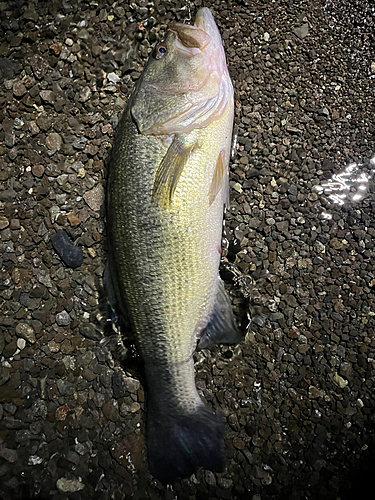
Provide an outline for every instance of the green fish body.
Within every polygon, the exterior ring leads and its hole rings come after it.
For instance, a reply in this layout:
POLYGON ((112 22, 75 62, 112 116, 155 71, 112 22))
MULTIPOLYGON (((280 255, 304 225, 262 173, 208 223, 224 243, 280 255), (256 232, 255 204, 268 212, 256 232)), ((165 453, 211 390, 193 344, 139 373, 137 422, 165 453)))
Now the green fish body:
POLYGON ((222 464, 223 420, 201 401, 195 386, 193 355, 200 337, 200 347, 207 347, 216 342, 231 342, 239 340, 228 298, 218 274, 220 260, 223 207, 228 197, 228 169, 233 119, 233 90, 218 29, 208 8, 199 9, 194 26, 175 24, 169 27, 165 39, 156 46, 126 107, 116 135, 109 175, 107 215, 110 277, 119 310, 130 317, 140 353, 144 362, 147 388, 147 454, 151 473, 164 482, 190 475, 200 466, 213 470, 221 470, 222 464))

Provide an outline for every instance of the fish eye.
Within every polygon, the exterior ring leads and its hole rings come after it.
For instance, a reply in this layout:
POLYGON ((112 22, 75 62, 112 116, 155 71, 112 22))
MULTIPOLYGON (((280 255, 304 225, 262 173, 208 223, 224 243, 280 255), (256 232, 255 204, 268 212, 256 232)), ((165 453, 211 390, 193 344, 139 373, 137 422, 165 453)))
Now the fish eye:
POLYGON ((162 46, 158 46, 156 52, 156 58, 158 59, 162 57, 166 54, 167 50, 166 47, 161 45, 162 46))

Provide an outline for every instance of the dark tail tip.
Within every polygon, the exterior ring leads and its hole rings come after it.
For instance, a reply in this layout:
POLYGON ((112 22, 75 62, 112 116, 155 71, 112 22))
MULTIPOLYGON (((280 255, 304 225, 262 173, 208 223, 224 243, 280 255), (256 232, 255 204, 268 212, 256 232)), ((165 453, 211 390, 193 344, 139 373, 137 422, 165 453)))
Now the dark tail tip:
POLYGON ((185 414, 156 414, 149 409, 147 422, 147 450, 149 469, 152 475, 163 483, 169 483, 178 478, 188 477, 200 467, 216 472, 223 471, 223 460, 224 418, 213 413, 211 409, 202 404, 195 413, 185 414))

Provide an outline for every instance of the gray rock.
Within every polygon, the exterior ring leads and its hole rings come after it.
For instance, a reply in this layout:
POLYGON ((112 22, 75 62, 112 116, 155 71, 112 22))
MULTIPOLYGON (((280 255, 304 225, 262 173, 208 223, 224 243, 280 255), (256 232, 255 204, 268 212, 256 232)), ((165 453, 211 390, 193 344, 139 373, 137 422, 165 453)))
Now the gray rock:
POLYGON ((56 315, 56 321, 59 326, 68 326, 70 323, 71 319, 69 313, 66 311, 64 310, 62 311, 56 315))

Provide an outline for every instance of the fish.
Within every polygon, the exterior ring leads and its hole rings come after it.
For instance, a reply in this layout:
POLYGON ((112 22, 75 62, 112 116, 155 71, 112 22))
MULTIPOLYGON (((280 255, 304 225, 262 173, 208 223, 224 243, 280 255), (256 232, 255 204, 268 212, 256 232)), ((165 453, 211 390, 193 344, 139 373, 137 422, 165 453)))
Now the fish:
POLYGON ((196 389, 193 354, 197 348, 210 348, 219 343, 237 343, 242 337, 236 325, 229 298, 219 275, 224 207, 229 203, 229 166, 234 110, 233 86, 228 72, 221 36, 209 8, 201 8, 196 15, 194 25, 175 23, 168 25, 164 39, 156 44, 130 97, 116 132, 109 169, 107 196, 108 263, 105 279, 113 308, 129 318, 144 367, 147 400, 146 443, 148 466, 151 474, 165 484, 191 475, 200 467, 214 471, 222 471, 225 420, 202 401, 196 389))

